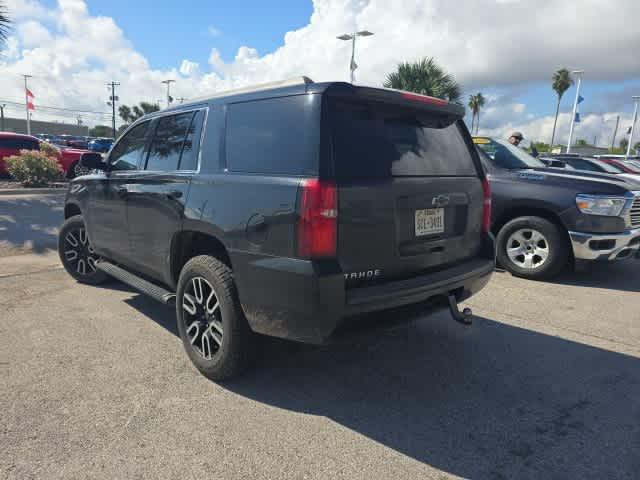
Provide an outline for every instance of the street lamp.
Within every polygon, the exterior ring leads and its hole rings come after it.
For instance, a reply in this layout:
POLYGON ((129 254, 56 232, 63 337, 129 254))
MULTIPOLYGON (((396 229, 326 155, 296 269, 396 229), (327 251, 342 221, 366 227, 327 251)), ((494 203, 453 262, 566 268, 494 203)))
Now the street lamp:
POLYGON ((160 83, 165 84, 166 84, 167 88, 167 108, 169 107, 172 102, 173 98, 170 95, 170 84, 175 82, 175 80, 169 79, 165 80, 164 80, 160 83))
POLYGON ((638 108, 640 100, 640 96, 633 96, 634 104, 635 104, 634 111, 630 135, 628 142, 625 160, 629 157, 632 145, 633 138, 636 124, 638 113, 638 108))
POLYGON ((372 32, 366 30, 362 30, 364 31, 355 32, 351 34, 342 34, 336 38, 345 41, 352 41, 352 46, 351 59, 349 68, 350 70, 350 79, 352 84, 355 82, 354 73, 357 67, 355 60, 355 47, 356 37, 365 37, 374 35, 372 32))

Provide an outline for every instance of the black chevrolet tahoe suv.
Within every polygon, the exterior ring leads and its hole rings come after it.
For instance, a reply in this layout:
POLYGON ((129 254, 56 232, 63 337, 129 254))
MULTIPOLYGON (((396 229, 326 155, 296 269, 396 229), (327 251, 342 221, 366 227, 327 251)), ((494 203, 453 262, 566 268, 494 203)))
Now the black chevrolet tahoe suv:
POLYGON ((611 174, 552 168, 522 150, 504 141, 485 137, 473 137, 490 180, 492 195, 492 231, 496 236, 498 263, 515 275, 535 279, 551 277, 572 266, 584 267, 593 261, 615 261, 640 257, 640 176, 611 174))
POLYGON ((313 83, 306 78, 213 96, 145 116, 128 127, 104 160, 97 154, 84 154, 82 165, 96 172, 71 181, 65 205, 65 222, 59 234, 59 256, 68 273, 81 282, 96 284, 112 276, 167 304, 175 301, 178 331, 191 360, 202 373, 212 379, 225 379, 239 372, 252 355, 254 332, 307 342, 325 342, 345 319, 361 313, 444 299, 461 320, 457 305, 487 285, 495 265, 494 239, 489 232, 490 194, 477 151, 463 122, 464 108, 442 100, 398 91, 353 86, 345 83, 313 83))

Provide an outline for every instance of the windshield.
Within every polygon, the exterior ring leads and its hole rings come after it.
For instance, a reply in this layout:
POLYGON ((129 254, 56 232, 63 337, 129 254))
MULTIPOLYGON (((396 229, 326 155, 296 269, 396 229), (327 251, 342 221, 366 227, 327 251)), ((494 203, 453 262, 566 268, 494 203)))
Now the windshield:
POLYGON ((492 139, 490 141, 478 145, 487 155, 490 158, 493 165, 502 168, 511 170, 514 169, 540 168, 546 168, 546 165, 523 150, 505 141, 492 139))

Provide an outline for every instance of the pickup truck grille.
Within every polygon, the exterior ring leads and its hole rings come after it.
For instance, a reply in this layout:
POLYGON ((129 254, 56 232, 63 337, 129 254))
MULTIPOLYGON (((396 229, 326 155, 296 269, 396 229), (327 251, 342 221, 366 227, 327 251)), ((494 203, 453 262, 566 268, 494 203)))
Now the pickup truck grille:
POLYGON ((640 227, 640 192, 636 192, 635 199, 633 203, 629 212, 628 225, 633 228, 637 228, 640 227))

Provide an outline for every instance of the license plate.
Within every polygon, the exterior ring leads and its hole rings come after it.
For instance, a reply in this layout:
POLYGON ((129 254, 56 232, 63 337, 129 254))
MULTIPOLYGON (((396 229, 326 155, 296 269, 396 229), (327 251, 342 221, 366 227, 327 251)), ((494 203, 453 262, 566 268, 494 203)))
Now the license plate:
POLYGON ((415 236, 422 236, 436 234, 444 232, 444 208, 437 208, 435 209, 424 209, 415 211, 415 236))

